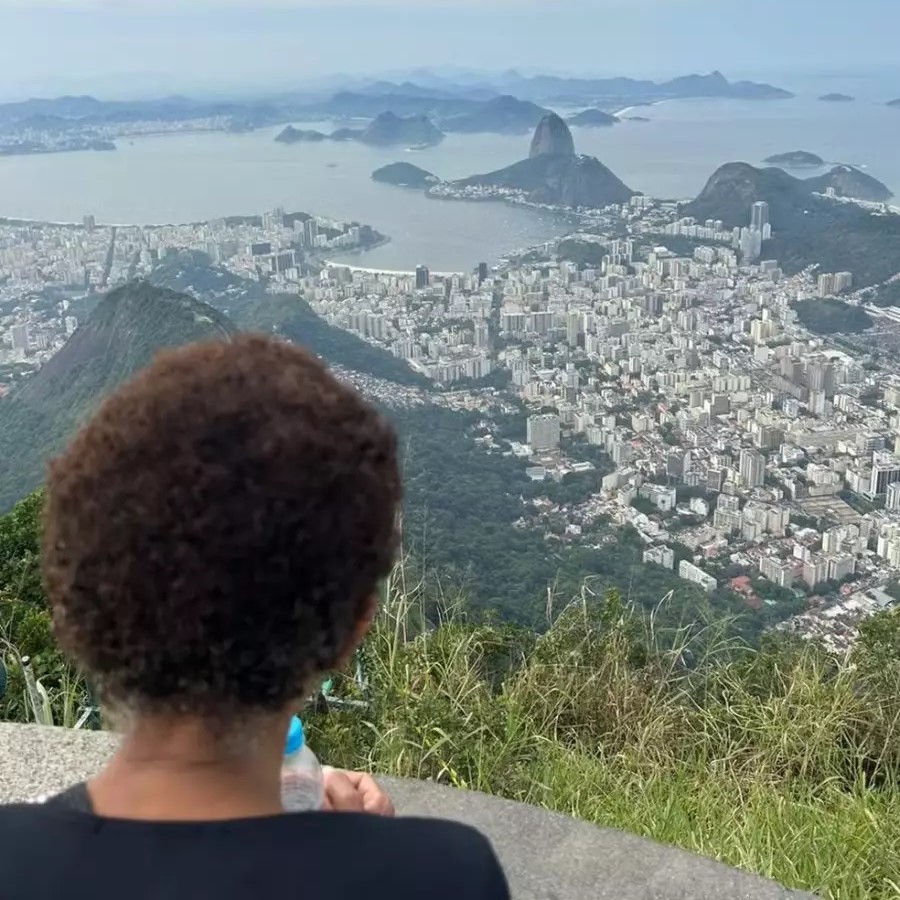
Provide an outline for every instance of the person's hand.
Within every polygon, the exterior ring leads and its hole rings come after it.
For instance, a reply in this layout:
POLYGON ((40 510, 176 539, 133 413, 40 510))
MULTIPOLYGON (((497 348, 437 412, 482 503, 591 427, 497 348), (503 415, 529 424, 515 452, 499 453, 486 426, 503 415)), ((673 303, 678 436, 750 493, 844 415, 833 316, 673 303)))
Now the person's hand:
POLYGON ((325 793, 325 802, 323 807, 326 811, 364 813, 391 817, 395 815, 393 804, 389 796, 378 784, 372 776, 366 773, 333 769, 326 766, 323 770, 325 793))

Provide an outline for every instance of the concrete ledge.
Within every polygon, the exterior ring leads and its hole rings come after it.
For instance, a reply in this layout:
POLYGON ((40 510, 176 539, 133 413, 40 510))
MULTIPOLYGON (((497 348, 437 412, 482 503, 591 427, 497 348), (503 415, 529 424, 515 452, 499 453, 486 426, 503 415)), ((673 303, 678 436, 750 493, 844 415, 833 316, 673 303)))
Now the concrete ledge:
MULTIPOLYGON (((473 825, 491 839, 504 866, 516 900, 726 900, 799 900, 810 897, 706 859, 612 830, 599 828, 542 810, 472 792, 465 792, 434 784, 385 778, 400 814, 453 819, 473 825)), ((0 724, 0 802, 13 802, 60 790, 95 774, 114 749, 117 737, 107 733, 83 732, 0 724)))

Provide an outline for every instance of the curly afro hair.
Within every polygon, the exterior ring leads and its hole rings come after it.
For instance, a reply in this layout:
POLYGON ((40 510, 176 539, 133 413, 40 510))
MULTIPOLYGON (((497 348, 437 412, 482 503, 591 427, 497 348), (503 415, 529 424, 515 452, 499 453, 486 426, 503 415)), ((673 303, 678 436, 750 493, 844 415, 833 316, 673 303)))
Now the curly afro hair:
POLYGON ((383 416, 303 349, 263 336, 242 336, 230 342, 195 344, 160 355, 153 364, 107 399, 50 469, 46 497, 43 560, 45 582, 59 644, 84 668, 105 700, 136 710, 211 715, 239 709, 249 712, 274 711, 301 697, 314 676, 334 667, 370 608, 379 579, 388 573, 394 558, 396 515, 401 495, 395 433, 383 416))

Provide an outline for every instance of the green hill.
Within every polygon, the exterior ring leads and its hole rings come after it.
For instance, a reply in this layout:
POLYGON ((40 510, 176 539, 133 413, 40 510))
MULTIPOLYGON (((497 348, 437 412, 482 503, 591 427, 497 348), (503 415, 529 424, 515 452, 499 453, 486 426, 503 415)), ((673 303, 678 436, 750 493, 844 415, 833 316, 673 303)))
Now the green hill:
POLYGON ((759 169, 745 163, 736 162, 723 165, 712 175, 700 195, 681 210, 699 221, 720 219, 728 228, 749 225, 751 205, 757 201, 767 201, 774 238, 764 245, 763 256, 777 258, 788 272, 794 273, 814 264, 826 265, 828 271, 851 271, 856 285, 862 287, 885 281, 900 270, 900 216, 875 213, 854 204, 835 202, 815 194, 833 186, 836 191, 859 187, 859 177, 865 173, 848 174, 845 167, 838 167, 826 176, 807 180, 798 179, 777 168, 759 169))
POLYGON ((315 313, 307 302, 295 294, 270 294, 264 284, 244 279, 212 263, 206 254, 190 251, 169 254, 151 275, 150 280, 158 286, 198 296, 227 316, 239 329, 280 334, 308 348, 331 364, 407 386, 432 387, 432 381, 412 370, 406 362, 342 329, 331 325, 315 313))
POLYGON ((98 401, 150 362, 159 350, 201 340, 226 339, 237 331, 230 320, 214 308, 191 297, 152 286, 145 282, 134 282, 107 294, 66 344, 51 360, 12 394, 0 401, 0 509, 5 509, 41 482, 48 457, 60 449, 82 419, 93 410, 98 401))

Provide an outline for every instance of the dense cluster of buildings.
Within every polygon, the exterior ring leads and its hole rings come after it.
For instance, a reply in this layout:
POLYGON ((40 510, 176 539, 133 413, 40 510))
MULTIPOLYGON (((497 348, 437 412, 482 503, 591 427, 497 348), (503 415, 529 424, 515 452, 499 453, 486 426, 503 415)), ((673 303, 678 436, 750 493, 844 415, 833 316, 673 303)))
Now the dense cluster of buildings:
POLYGON ((371 230, 277 210, 259 218, 151 228, 0 225, 0 339, 5 359, 41 360, 77 325, 62 293, 53 304, 31 302, 52 284, 62 291, 105 287, 150 271, 171 252, 195 249, 242 278, 265 281, 272 290, 300 293, 322 318, 392 353, 444 389, 430 399, 468 409, 495 404, 497 395, 478 386, 503 384, 510 400, 526 411, 524 429, 506 450, 524 458, 529 476, 537 481, 574 474, 594 479, 580 502, 555 505, 554 514, 565 519, 565 539, 577 539, 599 521, 634 528, 644 543, 644 562, 668 568, 706 593, 731 588, 753 606, 805 599, 809 608, 784 627, 845 646, 861 616, 894 602, 881 588, 900 574, 900 386, 900 378, 804 330, 791 306, 797 301, 852 288, 850 273, 785 275, 776 260, 762 259, 763 244, 777 227, 765 202, 748 207, 746 227, 733 230, 681 218, 676 205, 638 196, 623 207, 593 212, 588 231, 568 236, 566 245, 589 249, 578 262, 548 258, 453 274, 379 272, 338 265, 303 265, 328 250, 361 245, 378 238, 371 230))
POLYGON ((191 250, 245 279, 270 281, 282 289, 296 291, 302 276, 302 263, 309 255, 356 249, 374 245, 384 238, 365 226, 343 223, 278 209, 257 217, 239 217, 185 225, 147 226, 98 226, 93 216, 87 215, 80 225, 0 221, 0 365, 14 363, 37 367, 60 348, 78 324, 77 308, 86 295, 112 288, 130 279, 149 275, 168 255, 191 250))
POLYGON ((665 567, 708 592, 729 588, 745 595, 749 606, 805 598, 810 609, 786 627, 844 645, 855 633, 841 609, 872 610, 892 601, 859 600, 900 573, 900 435, 900 382, 807 332, 797 321, 792 302, 850 289, 852 275, 784 274, 777 261, 759 258, 773 227, 766 203, 751 205, 747 227, 727 232, 718 222, 697 223, 678 218, 675 207, 638 198, 618 213, 627 222, 628 238, 581 234, 581 242, 603 250, 594 266, 561 261, 504 266, 495 271, 443 277, 328 271, 309 287, 320 314, 387 348, 442 383, 502 370, 510 376, 510 389, 530 411, 522 441, 512 449, 530 458, 528 474, 537 479, 594 469, 590 463, 574 463, 567 450, 574 442, 603 451, 611 468, 585 502, 554 510, 567 518, 567 535, 578 535, 594 519, 635 527, 645 544, 644 561, 665 567), (701 239, 688 256, 670 252, 665 245, 666 235, 701 239), (751 589, 767 582, 782 595, 751 589), (872 393, 886 386, 884 401, 872 393))

